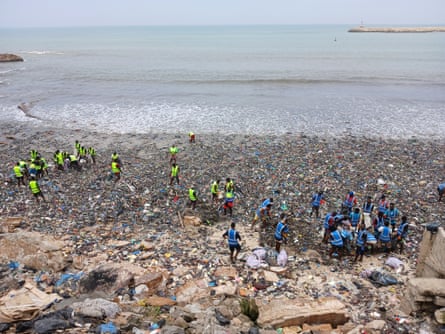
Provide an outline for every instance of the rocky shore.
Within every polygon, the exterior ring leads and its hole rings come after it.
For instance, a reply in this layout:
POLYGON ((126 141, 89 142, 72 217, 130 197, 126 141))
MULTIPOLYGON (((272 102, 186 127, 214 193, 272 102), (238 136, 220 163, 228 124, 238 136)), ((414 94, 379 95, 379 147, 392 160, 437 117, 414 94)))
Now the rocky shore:
POLYGON ((445 32, 445 27, 437 26, 439 27, 367 27, 359 26, 361 27, 357 27, 349 29, 348 32, 369 32, 392 33, 418 33, 439 32, 445 32))
POLYGON ((263 333, 414 333, 440 332, 444 330, 431 311, 406 311, 401 302, 406 295, 408 281, 415 277, 419 258, 419 248, 427 223, 445 221, 444 204, 437 202, 437 184, 443 181, 445 141, 428 142, 415 139, 394 140, 378 138, 324 138, 290 135, 277 137, 197 135, 196 143, 190 145, 186 134, 110 134, 89 132, 81 129, 58 129, 46 127, 37 119, 33 124, 1 124, 0 145, 0 177, 2 181, 0 209, 0 332, 51 333, 58 330, 68 333, 263 333), (340 207, 345 194, 352 190, 357 194, 360 207, 368 194, 376 201, 383 192, 410 221, 409 236, 403 254, 377 252, 354 264, 353 257, 328 258, 329 246, 321 243, 322 220, 309 216, 311 195, 319 189, 325 190, 326 201, 321 214, 340 207), (27 186, 18 186, 12 172, 13 165, 20 159, 28 159, 30 149, 37 149, 50 164, 56 149, 73 152, 75 139, 86 147, 94 147, 98 154, 96 165, 84 164, 82 170, 55 171, 50 165, 49 174, 39 181, 47 202, 37 203, 27 186), (285 248, 288 256, 286 265, 278 265, 274 250, 273 227, 253 230, 250 226, 254 212, 265 197, 274 197, 273 216, 285 211, 289 218, 290 235, 285 248), (238 190, 233 217, 224 216, 210 201, 210 183, 217 178, 223 180, 232 177, 238 190), (236 264, 230 263, 228 247, 221 236, 234 221, 243 240, 241 253, 236 264), (168 149, 173 143, 179 147, 180 185, 169 186, 170 167, 168 149), (110 177, 110 156, 116 150, 123 162, 122 178, 116 183, 110 177), (389 275, 397 280, 396 285, 375 284, 370 277, 373 272, 389 275), (194 211, 187 208, 189 186, 194 186, 198 193, 198 206, 194 211), (248 259, 258 249, 265 255, 256 268, 247 265, 248 259))

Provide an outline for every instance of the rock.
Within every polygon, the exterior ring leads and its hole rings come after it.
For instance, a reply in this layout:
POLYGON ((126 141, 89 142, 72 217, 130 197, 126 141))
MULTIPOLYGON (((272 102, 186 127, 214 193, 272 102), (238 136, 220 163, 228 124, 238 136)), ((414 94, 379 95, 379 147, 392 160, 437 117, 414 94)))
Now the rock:
POLYGON ((202 223, 202 221, 200 217, 194 216, 190 216, 188 215, 183 217, 183 222, 185 227, 193 227, 200 226, 202 223))
POLYGON ((444 323, 445 325, 445 308, 443 308, 436 310, 434 313, 435 318, 438 323, 443 325, 444 323))
MULTIPOLYGON (((79 284, 79 289, 81 293, 89 293, 95 291, 102 291, 110 293, 113 293, 122 288, 127 288, 131 278, 137 276, 142 276, 146 271, 141 267, 127 263, 108 263, 99 266, 82 277, 79 284)), ((154 275, 156 281, 159 279, 159 275, 154 275)), ((149 282, 147 278, 146 282, 149 282)))
POLYGON ((174 326, 168 325, 162 328, 162 334, 185 334, 185 330, 183 328, 176 326, 174 326))
POLYGON ((65 257, 62 250, 65 245, 64 242, 56 240, 49 236, 44 236, 37 232, 19 232, 17 233, 9 233, 3 234, 0 240, 0 259, 6 262, 12 260, 17 261, 34 270, 39 271, 44 271, 51 270, 55 272, 58 272, 64 269, 68 264, 68 257, 65 257))
POLYGON ((437 232, 433 234, 426 229, 423 233, 422 241, 420 245, 418 265, 416 271, 416 277, 445 277, 445 257, 442 255, 445 254, 445 229, 440 226, 437 232))
POLYGON ((20 61, 21 62, 25 60, 21 57, 13 54, 0 54, 0 62, 16 62, 20 61))
POLYGON ((219 267, 215 269, 214 276, 216 277, 220 277, 235 278, 238 274, 237 270, 233 267, 223 266, 224 267, 219 267))
POLYGON ((365 325, 365 328, 368 330, 380 331, 383 330, 386 325, 386 322, 383 320, 373 320, 365 325))
POLYGON ((342 325, 347 321, 348 317, 345 305, 336 299, 332 298, 322 298, 317 301, 299 301, 284 299, 275 299, 267 304, 259 304, 259 317, 257 321, 260 326, 270 325, 276 328, 297 325, 320 323, 328 323, 334 326, 342 325))
POLYGON ((434 310, 436 305, 441 306, 442 298, 445 298, 445 279, 433 278, 412 278, 407 283, 407 287, 406 292, 403 297, 403 303, 401 303, 402 309, 406 314, 410 314, 415 311, 422 310, 434 310))
POLYGON ((206 282, 202 281, 198 286, 198 283, 194 281, 188 281, 186 284, 178 288, 176 292, 176 299, 179 305, 189 304, 196 301, 209 295, 209 292, 206 286, 206 282))
POLYGON ((151 306, 163 306, 167 305, 169 306, 176 305, 176 301, 175 301, 170 298, 156 296, 152 296, 145 299, 146 303, 147 304, 151 306))
POLYGON ((73 303, 71 306, 75 314, 80 316, 87 317, 102 319, 106 317, 110 318, 114 318, 121 310, 118 304, 111 302, 101 298, 95 299, 86 299, 85 301, 73 303))

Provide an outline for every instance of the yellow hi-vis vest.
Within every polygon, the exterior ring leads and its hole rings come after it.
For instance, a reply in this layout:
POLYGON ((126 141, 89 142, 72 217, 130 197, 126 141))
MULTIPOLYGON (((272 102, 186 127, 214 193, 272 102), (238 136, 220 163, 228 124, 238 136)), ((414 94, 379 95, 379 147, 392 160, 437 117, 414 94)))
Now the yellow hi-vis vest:
POLYGON ((29 186, 33 194, 36 194, 40 192, 40 189, 36 180, 32 180, 29 182, 29 186))
POLYGON ((180 166, 172 166, 171 172, 171 176, 174 177, 178 175, 179 167, 180 166))
POLYGON ((23 177, 23 176, 20 166, 16 165, 13 168, 14 172, 17 178, 18 177, 23 177))
POLYGON ((196 198, 194 189, 190 188, 189 191, 189 197, 191 201, 196 201, 196 198))
POLYGON ((111 164, 111 168, 113 173, 120 173, 120 169, 117 162, 112 162, 111 164))

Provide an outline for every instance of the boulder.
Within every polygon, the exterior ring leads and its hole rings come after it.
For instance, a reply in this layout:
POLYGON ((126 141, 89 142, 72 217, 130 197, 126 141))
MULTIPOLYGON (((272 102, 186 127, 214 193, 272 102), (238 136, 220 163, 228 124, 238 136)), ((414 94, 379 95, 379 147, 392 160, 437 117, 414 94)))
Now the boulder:
POLYGON ((82 302, 73 303, 71 306, 75 314, 85 317, 104 319, 107 317, 110 318, 114 318, 121 311, 119 305, 101 298, 95 299, 87 299, 82 302))
POLYGON ((438 306, 442 306, 445 296, 445 279, 433 278, 412 278, 407 283, 407 287, 406 292, 402 299, 402 311, 408 314, 410 314, 415 311, 422 310, 434 310, 438 306))
POLYGON ((0 240, 0 261, 2 262, 17 261, 29 268, 38 271, 46 271, 50 270, 55 272, 59 272, 68 266, 69 262, 69 258, 63 255, 62 249, 65 245, 63 241, 56 240, 50 236, 41 234, 37 232, 21 232, 17 233, 9 233, 3 234, 0 240))
POLYGON ((257 323, 261 326, 271 326, 275 328, 302 325, 305 323, 310 324, 328 323, 335 327, 344 324, 348 319, 346 306, 338 300, 334 298, 321 298, 317 301, 308 301, 302 300, 298 301, 280 298, 272 300, 270 303, 263 305, 259 303, 259 316, 257 323))
POLYGON ((436 310, 434 314, 435 316, 436 321, 440 324, 445 324, 445 308, 441 308, 441 309, 436 310))
POLYGON ((445 257, 442 255, 445 254, 445 230, 441 226, 437 231, 437 233, 433 233, 425 229, 419 251, 418 264, 416 270, 416 277, 432 277, 434 278, 445 277, 445 257))
POLYGON ((207 287, 207 283, 203 280, 198 281, 190 281, 186 282, 183 286, 179 287, 176 292, 176 299, 179 305, 186 305, 198 300, 209 296, 209 291, 207 287))
POLYGON ((25 60, 21 57, 13 54, 0 54, 0 62, 16 62, 23 61, 25 60))
POLYGON ((101 291, 109 293, 113 293, 122 288, 127 290, 131 278, 135 278, 135 280, 138 284, 143 283, 153 289, 162 282, 162 274, 155 272, 154 273, 148 272, 144 268, 128 263, 108 263, 99 266, 83 276, 80 281, 79 288, 81 293, 89 293, 95 291, 101 291))

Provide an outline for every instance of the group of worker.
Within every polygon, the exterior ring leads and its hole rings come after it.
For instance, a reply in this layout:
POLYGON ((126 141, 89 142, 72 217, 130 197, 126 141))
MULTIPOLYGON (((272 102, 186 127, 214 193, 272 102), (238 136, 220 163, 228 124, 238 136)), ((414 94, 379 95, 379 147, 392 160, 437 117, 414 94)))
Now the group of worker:
MULTIPOLYGON (((384 194, 381 195, 375 208, 371 196, 367 196, 366 200, 360 209, 355 193, 351 191, 346 195, 339 213, 335 210, 326 214, 323 224, 324 230, 323 243, 331 243, 330 256, 337 255, 340 259, 343 254, 351 254, 355 245, 355 257, 354 261, 362 261, 365 251, 373 252, 376 247, 380 249, 383 248, 387 253, 398 248, 402 252, 408 232, 408 228, 409 224, 406 216, 402 216, 401 212, 396 208, 394 202, 389 202, 384 194)), ((318 218, 318 212, 317 207, 324 198, 322 191, 312 195, 312 207, 311 216, 314 211, 318 218)))
POLYGON ((31 192, 38 201, 41 199, 45 200, 45 198, 39 187, 38 180, 45 175, 49 176, 48 175, 48 165, 44 157, 43 158, 37 150, 32 149, 30 152, 29 167, 26 160, 20 160, 14 165, 13 170, 18 186, 23 185, 25 186, 25 177, 28 181, 29 187, 31 192))
MULTIPOLYGON (((25 185, 25 179, 27 180, 31 192, 39 203, 41 198, 45 202, 45 197, 40 188, 38 181, 43 176, 49 176, 48 168, 48 164, 45 158, 36 150, 32 149, 30 152, 30 158, 28 161, 24 160, 20 160, 14 165, 13 170, 18 186, 25 185)), ((68 169, 81 170, 81 166, 80 161, 88 162, 90 158, 92 164, 96 164, 96 151, 91 146, 87 149, 80 144, 78 140, 76 140, 74 145, 75 149, 75 153, 71 154, 64 151, 56 150, 53 156, 53 160, 55 165, 56 170, 64 171, 68 169)), ((118 180, 120 174, 120 166, 112 166, 112 169, 118 180)))
MULTIPOLYGON (((224 216, 225 215, 233 216, 233 209, 235 198, 235 188, 233 180, 230 178, 226 178, 226 182, 224 186, 224 202, 222 206, 221 205, 224 216)), ((177 157, 179 150, 175 143, 169 148, 170 176, 170 180, 169 185, 173 185, 174 181, 178 186, 180 183, 179 174, 181 169, 177 163, 177 157)), ((220 191, 219 186, 221 181, 218 179, 212 182, 210 187, 210 191, 213 204, 219 208, 220 195, 220 191)), ((188 192, 189 205, 193 211, 196 207, 198 200, 198 195, 194 186, 193 185, 189 187, 188 192)), ((195 143, 196 137, 193 132, 189 132, 189 143, 195 143)))

